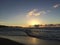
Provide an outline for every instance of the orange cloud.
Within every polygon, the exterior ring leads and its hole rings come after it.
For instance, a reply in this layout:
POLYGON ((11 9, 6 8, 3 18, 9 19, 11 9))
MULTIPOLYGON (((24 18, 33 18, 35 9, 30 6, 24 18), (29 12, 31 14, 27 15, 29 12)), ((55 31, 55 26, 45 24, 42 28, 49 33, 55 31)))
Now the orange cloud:
POLYGON ((42 15, 47 13, 44 11, 39 11, 36 9, 32 9, 34 10, 29 11, 27 14, 28 17, 33 16, 37 16, 42 15))

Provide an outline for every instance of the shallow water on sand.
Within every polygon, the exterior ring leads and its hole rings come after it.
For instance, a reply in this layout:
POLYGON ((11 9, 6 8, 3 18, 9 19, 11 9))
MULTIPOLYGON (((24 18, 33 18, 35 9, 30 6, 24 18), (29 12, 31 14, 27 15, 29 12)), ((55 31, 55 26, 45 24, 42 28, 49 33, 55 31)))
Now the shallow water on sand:
POLYGON ((45 40, 32 37, 26 36, 1 36, 0 34, 0 37, 7 38, 11 40, 13 40, 17 42, 22 43, 28 45, 60 45, 60 41, 49 40, 45 40))

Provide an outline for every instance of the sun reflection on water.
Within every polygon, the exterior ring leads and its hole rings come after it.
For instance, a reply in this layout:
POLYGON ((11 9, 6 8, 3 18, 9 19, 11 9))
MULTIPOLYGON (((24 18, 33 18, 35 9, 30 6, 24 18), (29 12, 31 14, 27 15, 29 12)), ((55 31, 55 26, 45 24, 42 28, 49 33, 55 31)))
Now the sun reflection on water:
POLYGON ((35 43, 37 42, 36 38, 32 38, 32 42, 35 43))

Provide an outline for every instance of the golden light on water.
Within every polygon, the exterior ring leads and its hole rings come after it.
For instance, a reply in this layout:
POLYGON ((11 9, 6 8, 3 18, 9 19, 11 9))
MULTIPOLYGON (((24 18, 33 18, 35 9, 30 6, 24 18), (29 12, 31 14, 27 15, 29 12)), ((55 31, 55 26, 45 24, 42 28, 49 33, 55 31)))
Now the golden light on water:
POLYGON ((37 44, 37 39, 35 38, 29 38, 29 42, 35 44, 37 44))
POLYGON ((34 43, 38 42, 36 40, 36 38, 32 38, 32 42, 34 43))

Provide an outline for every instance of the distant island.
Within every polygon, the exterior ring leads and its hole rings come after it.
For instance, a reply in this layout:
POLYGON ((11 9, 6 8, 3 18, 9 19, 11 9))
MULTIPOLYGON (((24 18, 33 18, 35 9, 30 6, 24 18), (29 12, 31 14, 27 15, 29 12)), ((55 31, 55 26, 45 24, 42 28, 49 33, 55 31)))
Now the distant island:
MULTIPOLYGON (((27 27, 33 27, 37 28, 44 27, 60 27, 60 24, 43 24, 45 25, 41 24, 36 24, 38 25, 30 25, 27 27)), ((15 27, 24 28, 21 26, 12 26, 0 25, 0 29, 2 27, 15 27)))

